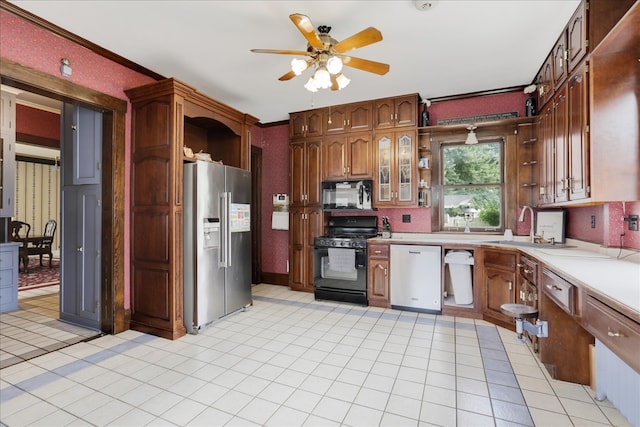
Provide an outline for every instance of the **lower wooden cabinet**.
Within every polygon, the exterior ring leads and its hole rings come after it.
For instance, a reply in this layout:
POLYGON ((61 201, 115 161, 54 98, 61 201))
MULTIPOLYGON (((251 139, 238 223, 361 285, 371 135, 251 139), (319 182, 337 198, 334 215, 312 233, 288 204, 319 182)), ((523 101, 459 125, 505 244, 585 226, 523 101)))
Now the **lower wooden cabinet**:
POLYGON ((292 208, 290 212, 290 265, 289 284, 291 289, 299 291, 314 292, 313 282, 314 277, 314 238, 323 235, 323 211, 318 207, 313 208, 292 208))
POLYGON ((368 246, 368 269, 367 273, 368 287, 368 301, 370 306, 390 308, 389 279, 389 245, 385 244, 372 244, 368 246))
POLYGON ((483 251, 484 283, 483 318, 499 325, 513 329, 513 318, 503 314, 500 309, 501 305, 509 303, 515 303, 516 285, 516 269, 518 253, 504 250, 485 250, 483 251))

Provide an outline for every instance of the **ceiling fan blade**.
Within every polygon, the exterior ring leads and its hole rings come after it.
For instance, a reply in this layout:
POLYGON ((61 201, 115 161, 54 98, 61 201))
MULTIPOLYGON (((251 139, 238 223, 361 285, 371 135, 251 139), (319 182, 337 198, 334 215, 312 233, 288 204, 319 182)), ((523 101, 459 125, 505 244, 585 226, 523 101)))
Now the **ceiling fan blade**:
POLYGON ((332 47, 337 53, 343 53, 351 50, 369 45, 381 41, 383 38, 381 32, 373 27, 369 27, 350 37, 339 42, 332 47))
POLYGON ((386 74, 389 71, 390 65, 378 62, 354 57, 342 55, 339 55, 341 58, 344 65, 350 67, 377 74, 382 75, 386 74))
POLYGON ((291 55, 306 56, 309 54, 305 51, 284 50, 270 49, 251 49, 251 52, 258 53, 280 54, 291 55))
POLYGON ((296 75, 293 71, 289 71, 289 72, 281 76, 278 80, 282 81, 286 81, 291 79, 295 77, 296 75))
POLYGON ((310 19, 306 15, 300 14, 294 14, 290 15, 291 22, 293 22, 309 43, 312 46, 317 49, 322 49, 324 46, 317 33, 310 19))
POLYGON ((331 86, 331 90, 334 91, 340 90, 340 88, 336 78, 336 75, 332 74, 331 73, 330 77, 332 85, 331 86))

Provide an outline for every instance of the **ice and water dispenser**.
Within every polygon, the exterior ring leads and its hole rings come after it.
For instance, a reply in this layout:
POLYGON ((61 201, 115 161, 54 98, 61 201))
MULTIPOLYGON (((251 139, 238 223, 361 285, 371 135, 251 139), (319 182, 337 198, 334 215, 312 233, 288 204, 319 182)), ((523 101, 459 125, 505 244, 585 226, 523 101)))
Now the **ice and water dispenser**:
POLYGON ((220 222, 218 218, 205 218, 203 224, 203 249, 209 249, 218 248, 220 245, 220 222))

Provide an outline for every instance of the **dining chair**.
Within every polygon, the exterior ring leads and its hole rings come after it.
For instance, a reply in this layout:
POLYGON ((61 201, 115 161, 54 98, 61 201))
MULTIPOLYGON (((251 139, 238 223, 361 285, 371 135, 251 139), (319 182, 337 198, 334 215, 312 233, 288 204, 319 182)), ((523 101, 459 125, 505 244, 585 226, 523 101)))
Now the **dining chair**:
POLYGON ((15 220, 11 222, 11 240, 13 241, 22 243, 21 247, 20 247, 18 252, 19 258, 19 262, 21 261, 23 265, 23 271, 26 272, 28 271, 28 241, 29 235, 31 228, 30 224, 21 221, 15 220))
POLYGON ((29 246, 27 250, 28 255, 39 255, 40 266, 43 266, 43 255, 49 255, 49 267, 52 267, 52 257, 53 259, 52 248, 53 242, 57 226, 57 222, 51 218, 45 225, 42 238, 34 241, 32 238, 32 246, 29 246))

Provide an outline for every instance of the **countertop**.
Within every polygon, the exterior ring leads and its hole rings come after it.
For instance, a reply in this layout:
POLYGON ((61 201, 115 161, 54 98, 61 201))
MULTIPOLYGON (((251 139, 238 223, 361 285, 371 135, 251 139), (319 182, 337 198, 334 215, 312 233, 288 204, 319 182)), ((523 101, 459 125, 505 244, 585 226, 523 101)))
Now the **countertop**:
POLYGON ((529 241, 527 237, 516 236, 514 244, 496 243, 502 240, 502 236, 448 234, 438 233, 393 233, 391 238, 379 238, 369 239, 370 243, 405 244, 454 245, 489 246, 516 249, 537 259, 563 275, 567 280, 577 282, 580 286, 589 288, 608 297, 633 312, 636 321, 640 321, 640 252, 622 251, 616 248, 603 248, 598 245, 570 239, 566 243, 567 247, 559 248, 520 246, 516 243, 529 241))

